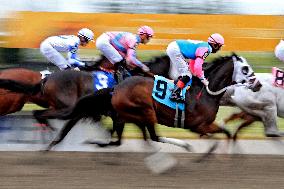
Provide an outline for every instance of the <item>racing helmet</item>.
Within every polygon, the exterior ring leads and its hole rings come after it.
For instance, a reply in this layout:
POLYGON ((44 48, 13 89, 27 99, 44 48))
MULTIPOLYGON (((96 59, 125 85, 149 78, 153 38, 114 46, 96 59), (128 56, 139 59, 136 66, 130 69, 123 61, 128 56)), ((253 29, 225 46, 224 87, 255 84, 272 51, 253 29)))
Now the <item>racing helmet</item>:
POLYGON ((218 33, 213 33, 215 34, 211 34, 208 39, 208 43, 215 44, 219 44, 217 45, 223 46, 224 44, 224 40, 223 36, 218 33))
POLYGON ((138 32, 136 32, 140 35, 145 34, 147 34, 148 37, 153 37, 154 33, 153 29, 151 27, 147 26, 141 26, 138 30, 138 32))
POLYGON ((78 36, 85 37, 83 38, 87 39, 88 42, 93 40, 94 38, 94 34, 90 29, 86 28, 83 28, 79 30, 78 35, 78 36))

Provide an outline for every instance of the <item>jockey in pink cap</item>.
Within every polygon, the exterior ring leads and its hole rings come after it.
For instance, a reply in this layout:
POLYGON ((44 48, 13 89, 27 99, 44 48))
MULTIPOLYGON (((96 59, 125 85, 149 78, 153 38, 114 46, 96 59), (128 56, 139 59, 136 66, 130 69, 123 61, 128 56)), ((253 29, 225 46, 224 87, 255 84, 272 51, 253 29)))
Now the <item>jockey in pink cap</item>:
POLYGON ((194 40, 177 40, 169 44, 167 48, 167 54, 170 58, 171 62, 171 66, 178 72, 179 78, 176 88, 174 89, 170 98, 174 101, 183 102, 184 100, 180 94, 182 90, 193 75, 198 77, 205 86, 209 84, 208 80, 204 77, 204 73, 202 67, 202 65, 207 56, 211 53, 215 53, 220 50, 224 43, 224 38, 219 33, 215 33, 210 35, 207 42, 194 40), (186 59, 190 59, 188 66, 186 59))
POLYGON ((137 34, 137 35, 127 32, 114 31, 110 32, 106 32, 97 38, 96 42, 96 46, 110 62, 114 64, 123 65, 125 60, 127 64, 131 67, 137 67, 141 68, 144 72, 148 72, 149 68, 136 58, 136 49, 137 47, 140 43, 147 44, 150 40, 153 37, 154 33, 151 27, 147 26, 143 26, 138 29, 137 34))

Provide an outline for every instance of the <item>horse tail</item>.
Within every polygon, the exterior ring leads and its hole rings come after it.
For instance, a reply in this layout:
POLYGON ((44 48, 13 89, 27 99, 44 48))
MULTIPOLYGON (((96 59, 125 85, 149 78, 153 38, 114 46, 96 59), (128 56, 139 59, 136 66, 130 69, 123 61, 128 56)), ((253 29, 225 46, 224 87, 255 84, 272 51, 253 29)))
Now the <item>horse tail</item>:
POLYGON ((36 94, 41 91, 42 82, 41 84, 41 82, 34 84, 27 84, 19 82, 14 80, 6 79, 0 79, 0 88, 12 91, 13 92, 28 94, 28 95, 32 95, 36 94))
POLYGON ((73 108, 67 110, 60 113, 57 118, 65 120, 69 119, 78 118, 80 119, 85 118, 91 118, 95 121, 99 121, 102 115, 106 115, 110 114, 113 110, 111 103, 112 93, 113 89, 111 88, 106 88, 96 91, 95 93, 87 95, 82 97, 78 100, 73 108))

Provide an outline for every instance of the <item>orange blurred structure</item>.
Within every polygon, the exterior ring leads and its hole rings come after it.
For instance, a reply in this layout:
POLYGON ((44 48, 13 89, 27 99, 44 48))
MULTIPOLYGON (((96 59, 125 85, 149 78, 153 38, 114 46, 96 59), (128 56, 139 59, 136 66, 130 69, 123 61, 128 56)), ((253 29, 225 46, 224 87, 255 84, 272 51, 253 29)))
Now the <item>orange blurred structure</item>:
MULTIPOLYGON (((9 21, 7 30, 12 34, 7 37, 7 42, 6 47, 23 48, 38 48, 41 41, 48 36, 64 34, 76 34, 78 30, 83 27, 89 28, 95 32, 95 38, 105 31, 123 31, 136 32, 137 28, 142 25, 150 25, 155 31, 155 36, 149 45, 138 47, 142 50, 164 50, 169 42, 178 39, 195 39, 206 40, 211 33, 221 33, 225 38, 225 51, 272 51, 283 35, 284 31, 284 16, 247 15, 208 15, 186 14, 135 14, 113 13, 73 13, 51 12, 17 12, 12 20, 9 21)), ((95 45, 90 45, 89 48, 95 48, 95 45)))

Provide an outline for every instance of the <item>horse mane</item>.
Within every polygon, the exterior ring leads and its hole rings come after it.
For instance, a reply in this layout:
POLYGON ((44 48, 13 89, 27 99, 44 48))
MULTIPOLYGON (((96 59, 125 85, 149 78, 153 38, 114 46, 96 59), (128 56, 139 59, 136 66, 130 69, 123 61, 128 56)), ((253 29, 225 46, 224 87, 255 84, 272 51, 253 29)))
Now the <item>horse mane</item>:
POLYGON ((148 66, 151 64, 155 64, 160 62, 166 59, 169 59, 168 55, 164 54, 162 55, 161 55, 154 57, 151 59, 149 60, 151 61, 143 62, 143 63, 148 66))
POLYGON ((105 59, 107 58, 103 55, 99 55, 99 57, 94 60, 89 61, 85 61, 87 67, 91 68, 95 68, 99 65, 100 65, 101 62, 105 59))
POLYGON ((229 61, 234 56, 238 57, 234 52, 232 55, 228 56, 220 56, 216 58, 212 61, 208 63, 207 62, 203 64, 203 68, 206 75, 209 75, 207 74, 214 72, 212 71, 219 67, 223 65, 229 61))

